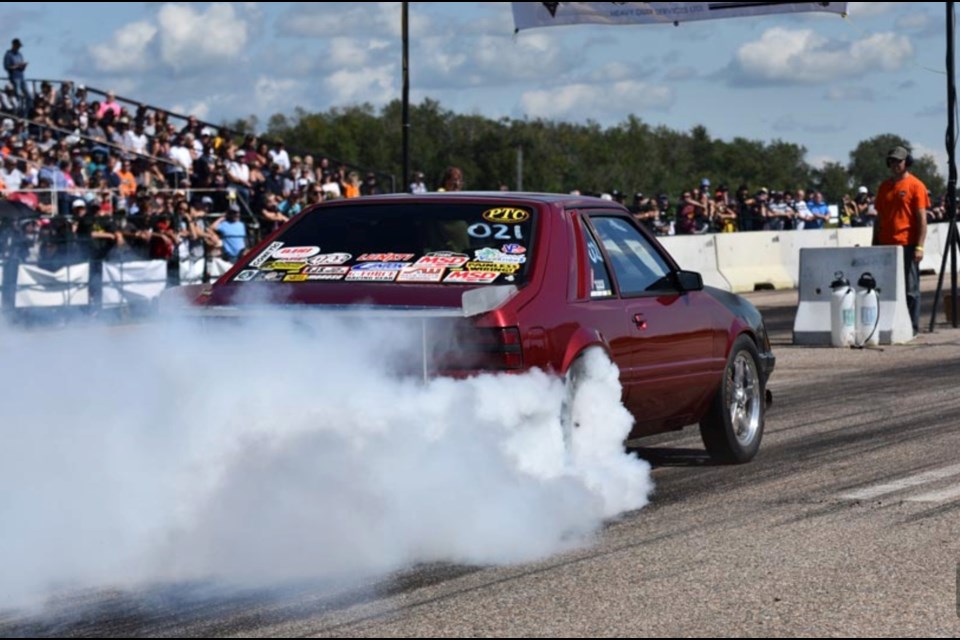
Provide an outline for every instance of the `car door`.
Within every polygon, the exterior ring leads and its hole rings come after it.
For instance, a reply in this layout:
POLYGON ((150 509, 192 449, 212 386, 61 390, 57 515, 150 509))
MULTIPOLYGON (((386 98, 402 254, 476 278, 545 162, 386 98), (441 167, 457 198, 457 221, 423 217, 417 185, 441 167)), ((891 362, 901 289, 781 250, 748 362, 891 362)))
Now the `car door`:
POLYGON ((636 417, 640 430, 655 430, 662 427, 678 427, 689 423, 694 411, 716 380, 717 357, 713 319, 697 311, 696 297, 704 292, 679 292, 675 283, 673 266, 627 216, 611 212, 594 212, 587 216, 591 232, 595 235, 612 276, 620 312, 624 317, 625 334, 614 337, 617 344, 612 348, 618 359, 627 403, 636 417))

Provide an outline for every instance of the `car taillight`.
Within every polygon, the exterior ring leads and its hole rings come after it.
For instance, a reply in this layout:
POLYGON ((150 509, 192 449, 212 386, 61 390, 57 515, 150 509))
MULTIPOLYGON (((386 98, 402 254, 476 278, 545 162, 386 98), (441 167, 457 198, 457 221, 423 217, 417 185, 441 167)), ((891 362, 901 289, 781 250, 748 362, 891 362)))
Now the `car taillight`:
POLYGON ((503 371, 522 370, 524 365, 521 334, 518 327, 498 328, 480 328, 472 327, 459 333, 455 348, 446 352, 439 358, 438 367, 441 371, 454 372, 503 371))

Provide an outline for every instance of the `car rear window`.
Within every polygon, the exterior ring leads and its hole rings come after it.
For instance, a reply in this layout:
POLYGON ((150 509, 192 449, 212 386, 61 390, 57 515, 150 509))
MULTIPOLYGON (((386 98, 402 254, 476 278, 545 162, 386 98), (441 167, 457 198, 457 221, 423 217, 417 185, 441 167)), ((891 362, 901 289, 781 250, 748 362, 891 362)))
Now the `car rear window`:
POLYGON ((323 207, 303 215, 281 233, 269 246, 247 257, 246 265, 233 278, 233 282, 368 282, 406 284, 445 284, 452 285, 523 284, 532 258, 532 234, 536 211, 530 206, 433 203, 380 203, 323 207))

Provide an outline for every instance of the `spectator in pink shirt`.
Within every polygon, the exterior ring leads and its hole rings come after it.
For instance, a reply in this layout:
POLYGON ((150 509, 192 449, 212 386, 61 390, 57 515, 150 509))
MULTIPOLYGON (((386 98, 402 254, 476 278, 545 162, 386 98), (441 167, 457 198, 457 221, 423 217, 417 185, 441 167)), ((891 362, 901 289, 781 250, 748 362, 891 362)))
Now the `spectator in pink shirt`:
POLYGON ((116 119, 120 117, 122 109, 120 105, 116 101, 115 95, 113 91, 108 92, 105 101, 100 106, 97 116, 97 120, 102 120, 108 113, 112 113, 112 117, 116 119))

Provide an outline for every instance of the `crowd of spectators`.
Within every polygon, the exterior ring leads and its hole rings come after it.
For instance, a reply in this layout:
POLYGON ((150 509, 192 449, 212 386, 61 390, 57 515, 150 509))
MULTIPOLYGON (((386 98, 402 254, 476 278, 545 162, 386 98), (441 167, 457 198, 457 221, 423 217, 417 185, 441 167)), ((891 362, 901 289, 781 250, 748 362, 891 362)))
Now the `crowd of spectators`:
POLYGON ((315 202, 336 198, 348 198, 381 192, 376 175, 368 172, 364 179, 344 165, 333 166, 328 159, 289 154, 283 142, 266 143, 253 134, 235 138, 228 131, 203 125, 192 116, 179 123, 168 112, 119 103, 112 92, 94 100, 84 85, 40 83, 36 92, 25 92, 7 85, 0 94, 0 196, 34 210, 36 216, 24 216, 16 229, 6 228, 4 254, 30 260, 50 269, 89 257, 111 259, 161 259, 215 257, 233 261, 256 240, 315 202))
MULTIPOLYGON (((652 197, 638 192, 628 204, 626 195, 617 190, 597 195, 602 198, 616 201, 627 207, 637 219, 658 235, 683 235, 753 231, 773 231, 819 229, 827 227, 873 227, 877 214, 874 205, 874 194, 862 185, 853 197, 844 194, 841 202, 832 210, 821 192, 815 189, 772 191, 764 187, 752 192, 748 185, 742 185, 733 193, 722 183, 712 190, 710 179, 704 178, 696 187, 682 192, 675 202, 665 192, 652 197)), ((928 210, 928 222, 933 223, 946 220, 944 197, 940 198, 937 205, 928 210)))

